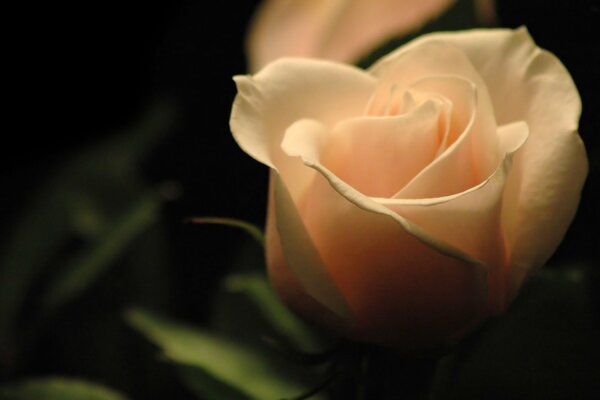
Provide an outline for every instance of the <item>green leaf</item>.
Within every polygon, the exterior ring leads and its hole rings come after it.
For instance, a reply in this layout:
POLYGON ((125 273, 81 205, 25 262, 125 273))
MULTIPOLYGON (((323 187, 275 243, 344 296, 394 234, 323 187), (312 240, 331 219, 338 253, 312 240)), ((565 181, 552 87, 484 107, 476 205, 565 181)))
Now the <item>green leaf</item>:
MULTIPOLYGON (((290 311, 282 302, 271 286, 266 276, 261 273, 239 273, 226 276, 223 282, 223 289, 230 293, 243 295, 246 303, 250 301, 255 311, 252 315, 254 319, 260 315, 277 333, 279 338, 287 340, 292 347, 302 352, 313 352, 322 351, 324 344, 322 338, 311 328, 290 311)), ((224 318, 236 319, 236 315, 225 315, 224 318)))
POLYGON ((594 279, 593 269, 577 267, 566 269, 545 269, 530 279, 506 314, 491 320, 477 332, 460 344, 454 352, 442 359, 438 366, 432 399, 436 400, 457 399, 565 399, 570 398, 591 399, 600 394, 600 324, 592 296, 591 284, 598 281, 597 271, 594 279))
POLYGON ((201 399, 215 400, 219 399, 238 400, 252 400, 252 398, 233 386, 218 379, 209 373, 207 373, 205 369, 191 366, 179 366, 177 369, 179 377, 184 385, 201 399))
POLYGON ((186 368, 183 381, 194 384, 191 388, 210 399, 223 399, 224 392, 241 399, 274 399, 289 398, 305 392, 308 386, 303 378, 294 376, 266 354, 254 348, 202 329, 190 327, 162 319, 140 310, 132 309, 127 312, 126 318, 131 325, 143 333, 153 342, 161 348, 166 359, 186 368))
POLYGON ((130 243, 157 221, 162 200, 160 193, 153 192, 141 198, 124 216, 109 226, 101 237, 84 248, 79 254, 75 255, 67 265, 62 274, 58 276, 50 286, 48 290, 41 298, 41 303, 45 314, 50 313, 67 302, 77 297, 100 275, 107 270, 130 243))
POLYGON ((21 383, 3 387, 0 387, 0 398, 7 400, 127 400, 125 396, 113 390, 98 384, 92 383, 77 379, 62 377, 48 377, 28 380, 21 383))
POLYGON ((236 219, 231 218, 211 217, 195 217, 188 220, 188 221, 193 223, 202 224, 213 224, 229 226, 243 230, 247 233, 262 246, 264 246, 264 235, 261 229, 254 225, 248 222, 236 219))
POLYGON ((40 288, 44 290, 51 275, 67 262, 68 256, 84 247, 91 248, 93 241, 105 239, 107 232, 114 228, 114 221, 122 217, 149 190, 141 178, 140 165, 142 161, 169 129, 172 123, 172 110, 167 104, 159 104, 150 109, 134 127, 112 134, 101 142, 92 144, 64 162, 62 167, 49 175, 44 184, 24 207, 10 234, 0 245, 0 369, 11 370, 19 357, 19 349, 30 344, 18 343, 31 336, 22 332, 35 329, 37 317, 31 310, 25 309, 26 304, 37 304, 35 298, 40 288), (19 320, 19 313, 27 312, 27 319, 19 320))

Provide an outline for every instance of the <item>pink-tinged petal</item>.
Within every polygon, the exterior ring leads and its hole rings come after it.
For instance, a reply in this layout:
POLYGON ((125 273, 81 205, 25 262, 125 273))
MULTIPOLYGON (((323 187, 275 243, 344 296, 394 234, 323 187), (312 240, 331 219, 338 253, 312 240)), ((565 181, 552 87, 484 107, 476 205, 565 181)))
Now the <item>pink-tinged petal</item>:
POLYGON ((356 61, 390 39, 415 31, 427 22, 442 14, 456 0, 270 0, 262 2, 252 21, 248 34, 247 48, 250 70, 255 71, 277 58, 288 56, 298 56, 322 58, 346 62, 356 61))
MULTIPOLYGON (((384 215, 393 219, 408 232, 430 247, 442 253, 462 260, 467 263, 481 264, 480 260, 436 238, 404 218, 378 202, 376 198, 372 198, 360 192, 341 179, 326 167, 322 162, 328 137, 328 133, 321 124, 309 120, 305 120, 298 123, 311 128, 307 130, 295 129, 290 129, 286 132, 286 136, 282 143, 282 150, 293 160, 300 160, 309 168, 319 172, 319 174, 313 174, 310 181, 312 187, 320 176, 342 197, 359 208, 371 213, 384 215)), ((298 208, 302 208, 301 204, 311 192, 311 188, 307 187, 300 197, 294 199, 298 208)))
POLYGON ((328 138, 321 162, 333 173, 360 192, 369 196, 388 197, 395 193, 435 158, 441 140, 440 129, 440 116, 443 105, 438 101, 430 100, 423 103, 411 112, 396 117, 361 117, 343 121, 334 128, 328 138))
MULTIPOLYGON (((424 78, 439 76, 458 76, 473 83, 478 91, 486 94, 481 101, 488 101, 487 86, 479 72, 461 48, 451 43, 447 43, 442 40, 432 40, 424 41, 417 39, 413 41, 382 58, 371 66, 368 71, 382 82, 388 86, 399 84, 408 86, 424 78)), ((424 36, 429 38, 431 35, 424 36)))
POLYGON ((340 334, 348 331, 352 325, 352 320, 346 321, 337 314, 308 294, 285 260, 280 238, 276 224, 274 197, 274 181, 272 176, 270 187, 269 202, 265 232, 265 254, 268 273, 271 283, 281 298, 291 309, 311 322, 340 334))
MULTIPOLYGON (((289 129, 282 144, 283 150, 291 157, 298 156, 310 167, 318 171, 296 207, 323 264, 349 305, 355 322, 348 334, 353 337, 402 349, 438 345, 461 335, 485 317, 487 310, 487 269, 481 262, 443 243, 389 209, 356 191, 325 168, 319 160, 326 146, 327 130, 314 121, 302 121, 303 129, 289 129)), ((287 298, 303 299, 302 291, 308 291, 308 285, 293 285, 287 298)), ((318 315, 311 318, 320 318, 321 312, 303 302, 294 309, 304 314, 313 311, 318 315)), ((275 264, 270 274, 278 276, 273 280, 290 282, 275 264)), ((279 233, 286 227, 278 220, 279 233)), ((287 252, 282 245, 283 258, 287 252)))
MULTIPOLYGON (((345 300, 327 272, 298 212, 296 203, 306 192, 307 187, 312 184, 316 172, 312 169, 308 168, 296 157, 288 157, 285 163, 285 168, 271 172, 268 215, 266 233, 267 238, 266 249, 267 264, 272 282, 286 303, 302 315, 308 315, 310 320, 337 331, 347 330, 353 322, 353 316, 345 300)), ((283 150, 301 148, 307 151, 318 152, 327 133, 325 126, 316 120, 302 119, 290 125, 281 144, 283 150)))
POLYGON ((509 251, 509 261, 512 280, 511 294, 515 294, 524 277, 547 261, 563 237, 576 211, 588 167, 585 149, 577 131, 581 108, 581 102, 576 88, 567 70, 554 55, 537 47, 524 27, 515 31, 500 29, 426 35, 410 45, 417 46, 427 42, 445 41, 461 48, 481 74, 489 89, 498 123, 503 124, 520 120, 527 122, 531 135, 521 152, 515 157, 513 171, 507 183, 503 225, 509 251))
POLYGON ((297 120, 305 118, 318 120, 329 127, 341 120, 360 115, 364 110, 375 85, 375 80, 362 70, 349 66, 325 61, 298 59, 282 59, 271 64, 253 76, 235 76, 238 91, 231 113, 230 125, 234 138, 243 150, 262 163, 273 168, 279 168, 287 159, 282 156, 280 145, 286 129, 297 120))
POLYGON ((355 324, 349 334, 352 337, 405 350, 414 350, 419 347, 440 345, 459 336, 471 328, 486 315, 487 299, 486 269, 480 264, 445 255, 422 241, 391 216, 362 208, 335 189, 324 175, 317 174, 299 207, 307 229, 328 271, 348 302, 355 318, 355 324))
POLYGON ((340 324, 351 325, 353 318, 352 313, 336 284, 329 275, 306 229, 302 218, 299 214, 295 204, 287 189, 285 184, 278 175, 274 173, 272 181, 273 189, 273 198, 271 203, 274 210, 274 218, 270 218, 275 224, 277 236, 285 264, 298 282, 305 293, 327 309, 331 313, 337 316, 340 320, 340 324))
POLYGON ((511 176, 507 184, 504 208, 505 212, 504 227, 509 253, 510 276, 509 297, 514 298, 524 279, 545 264, 563 239, 568 227, 575 215, 588 168, 585 148, 579 136, 575 134, 570 136, 556 137, 547 143, 547 155, 541 150, 528 146, 515 159, 515 174, 511 176), (536 170, 530 170, 532 162, 536 166, 536 170), (554 157, 551 161, 547 159, 548 154, 554 157))
POLYGON ((512 167, 513 158, 523 146, 529 134, 527 124, 523 122, 517 122, 499 128, 500 146, 504 159, 494 173, 482 183, 461 193, 445 197, 424 200, 380 199, 379 202, 439 239, 479 259, 487 266, 489 271, 488 282, 490 288, 489 299, 490 311, 494 313, 503 312, 506 306, 507 277, 504 236, 501 226, 504 188, 512 167))
POLYGON ((411 199, 440 197, 462 192, 481 183, 489 177, 497 167, 500 159, 500 153, 492 111, 487 109, 485 100, 481 105, 474 84, 456 76, 423 78, 413 84, 412 88, 423 91, 434 90, 436 94, 444 96, 452 106, 449 130, 441 146, 442 154, 422 170, 405 186, 392 196, 398 199, 411 199))
POLYGON ((450 135, 446 144, 448 150, 404 188, 393 197, 400 198, 422 198, 443 196, 463 191, 485 180, 496 168, 500 160, 499 156, 494 112, 486 84, 465 54, 458 47, 439 41, 429 41, 418 45, 408 44, 377 62, 369 71, 380 79, 380 85, 401 85, 443 96, 453 104, 450 135))
POLYGON ((344 7, 339 9, 337 17, 324 40, 320 52, 317 56, 340 61, 354 61, 374 50, 380 45, 391 39, 416 31, 426 23, 438 17, 456 1, 454 0, 350 0, 345 2, 344 7))
POLYGON ((254 16, 249 29, 246 44, 249 67, 251 71, 256 71, 270 62, 282 57, 292 56, 317 57, 324 39, 335 20, 339 10, 349 0, 266 0, 261 3, 254 16))

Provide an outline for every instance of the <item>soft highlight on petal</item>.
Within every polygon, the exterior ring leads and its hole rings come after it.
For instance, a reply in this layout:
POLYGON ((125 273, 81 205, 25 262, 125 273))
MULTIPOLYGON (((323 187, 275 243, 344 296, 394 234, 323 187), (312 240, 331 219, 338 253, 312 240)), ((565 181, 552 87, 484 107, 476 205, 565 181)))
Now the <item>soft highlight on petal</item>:
MULTIPOLYGON (((338 197, 343 197, 350 203, 365 211, 376 214, 380 214, 389 218, 395 221, 405 230, 416 238, 440 253, 462 260, 466 263, 477 264, 483 264, 480 260, 443 241, 431 235, 427 232, 398 214, 376 201, 376 199, 363 194, 342 180, 321 163, 319 151, 308 142, 322 143, 321 138, 314 138, 315 134, 321 134, 317 130, 313 130, 313 137, 305 142, 304 145, 286 146, 286 152, 291 158, 298 157, 303 161, 305 165, 319 172, 319 174, 314 174, 313 184, 317 181, 325 181, 334 191, 338 193, 338 197)), ((294 143, 303 142, 303 138, 296 136, 289 139, 289 143, 294 143)), ((310 196, 310 189, 308 189, 304 197, 310 196)), ((302 207, 300 198, 298 208, 302 207)))
POLYGON ((423 103, 411 112, 395 117, 363 117, 346 120, 336 126, 328 137, 326 149, 321 157, 321 162, 336 175, 350 185, 368 196, 387 197, 394 194, 434 159, 439 147, 441 138, 439 133, 442 104, 438 101, 430 100, 423 103))
POLYGON ((506 293, 507 283, 505 244, 501 224, 504 189, 511 170, 514 155, 522 148, 529 135, 527 124, 523 122, 517 122, 499 128, 499 136, 502 137, 501 148, 504 154, 503 161, 494 173, 482 183, 461 193, 427 201, 409 201, 402 199, 379 200, 381 203, 437 238, 444 241, 481 260, 488 270, 488 283, 490 288, 489 311, 496 314, 505 310, 507 303, 506 293))
POLYGON ((499 154, 497 140, 485 140, 495 134, 495 122, 489 115, 490 110, 485 109, 485 105, 480 103, 476 86, 470 82, 458 77, 433 77, 421 79, 414 84, 415 89, 426 90, 434 87, 438 88, 438 94, 444 95, 452 106, 449 124, 449 129, 442 145, 446 148, 439 157, 422 170, 404 187, 392 197, 399 199, 411 199, 440 197, 462 192, 482 182, 490 176, 498 164, 499 154))
POLYGON ((406 85, 422 91, 429 91, 448 98, 453 104, 450 135, 448 141, 449 149, 431 165, 416 178, 393 197, 416 198, 437 197, 463 191, 469 187, 476 185, 491 175, 500 161, 496 133, 496 123, 491 101, 486 84, 471 62, 459 48, 441 41, 432 40, 420 44, 404 46, 374 64, 369 71, 380 79, 379 85, 406 85), (440 175, 440 169, 446 172, 440 175))
POLYGON ((282 158, 280 146, 284 134, 289 125, 302 118, 316 119, 328 126, 332 126, 339 121, 360 114, 364 109, 375 85, 375 79, 363 71, 353 67, 325 61, 298 59, 282 59, 271 64, 253 76, 238 76, 234 78, 239 92, 234 101, 230 121, 230 125, 234 138, 243 150, 262 163, 273 168, 279 168, 278 163, 286 160, 282 158))
POLYGON ((345 299, 341 294, 334 281, 330 278, 317 250, 316 250, 292 199, 280 177, 274 176, 274 196, 276 227, 285 262, 299 282, 306 293, 339 317, 346 324, 350 325, 353 317, 345 299))
POLYGON ((300 206, 307 229, 319 251, 325 265, 351 307, 356 321, 350 336, 364 340, 406 350, 443 344, 470 329, 486 315, 487 299, 486 271, 481 264, 466 262, 461 259, 444 255, 431 245, 421 242, 419 237, 410 233, 390 215, 377 213, 359 207, 337 191, 324 176, 318 174, 300 206))

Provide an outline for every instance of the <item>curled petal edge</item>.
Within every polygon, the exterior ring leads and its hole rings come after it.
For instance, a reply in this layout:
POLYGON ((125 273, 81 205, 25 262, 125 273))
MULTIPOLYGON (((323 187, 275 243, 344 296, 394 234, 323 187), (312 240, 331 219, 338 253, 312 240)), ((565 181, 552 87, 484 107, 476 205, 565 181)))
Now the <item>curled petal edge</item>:
MULTIPOLYGON (((298 151, 302 147, 294 145, 298 143, 298 139, 289 134, 298 130, 288 131, 282 143, 282 148, 285 153, 292 157, 300 157, 303 162, 306 166, 315 170, 322 174, 333 188, 342 196, 357 207, 366 211, 387 216, 393 219, 403 227, 408 232, 427 245, 439 251, 443 254, 456 258, 468 263, 483 266, 483 262, 458 249, 443 242, 434 237, 424 230, 371 198, 364 195, 350 186, 339 178, 317 160, 314 154, 307 154, 303 151, 298 151)), ((319 121, 313 121, 314 124, 319 124, 319 121)), ((310 134, 315 135, 313 130, 310 134)))
POLYGON ((276 175, 272 181, 274 186, 274 200, 276 224, 285 261, 307 294, 316 300, 339 317, 345 325, 349 326, 353 324, 354 317, 352 312, 341 292, 337 287, 324 266, 320 256, 311 239, 297 210, 293 200, 285 184, 276 170, 272 172, 276 175))
MULTIPOLYGON (((470 255, 454 246, 438 239, 417 225, 386 207, 386 204, 415 205, 428 206, 450 201, 466 194, 477 190, 488 184, 495 175, 510 167, 513 155, 520 149, 527 139, 527 135, 507 148, 504 159, 493 174, 479 184, 462 192, 452 195, 426 199, 387 199, 373 198, 366 196, 350 186, 321 164, 315 154, 306 154, 310 151, 303 151, 302 146, 298 146, 298 139, 286 133, 282 146, 283 151, 291 157, 299 157, 307 167, 314 169, 325 177, 332 188, 354 205, 366 211, 387 216, 393 219, 409 233, 425 244, 445 255, 456 258, 468 263, 485 267, 485 263, 477 258, 470 255)), ((314 136, 318 130, 314 130, 309 133, 314 136)), ((318 121, 312 121, 313 124, 319 124, 318 121)), ((518 122, 514 124, 526 124, 523 122, 518 122)), ((318 138, 311 139, 319 141, 318 138)))

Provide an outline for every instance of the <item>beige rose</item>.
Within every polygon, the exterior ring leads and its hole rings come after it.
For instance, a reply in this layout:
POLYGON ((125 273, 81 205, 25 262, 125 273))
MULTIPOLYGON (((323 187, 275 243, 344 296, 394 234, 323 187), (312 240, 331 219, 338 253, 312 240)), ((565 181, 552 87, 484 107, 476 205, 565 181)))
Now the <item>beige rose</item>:
POLYGON ((352 338, 406 350, 439 345, 462 336, 489 315, 503 312, 525 279, 547 261, 559 243, 575 213, 587 169, 586 153, 577 131, 581 106, 579 95, 566 69, 554 55, 537 47, 524 27, 517 30, 482 30, 430 34, 417 39, 386 56, 367 71, 334 62, 303 59, 283 59, 270 64, 254 76, 235 76, 238 89, 230 121, 234 137, 244 151, 272 169, 268 216, 266 254, 270 277, 281 296, 293 309, 308 318, 352 338))
MULTIPOLYGON (((298 56, 322 58, 346 62, 354 62, 387 40, 404 35, 417 30, 427 22, 436 18, 454 4, 456 0, 264 0, 260 5, 250 25, 247 44, 247 51, 250 70, 255 71, 268 63, 282 56, 298 56)), ((475 0, 476 9, 482 22, 490 23, 494 20, 493 0, 475 0)))

